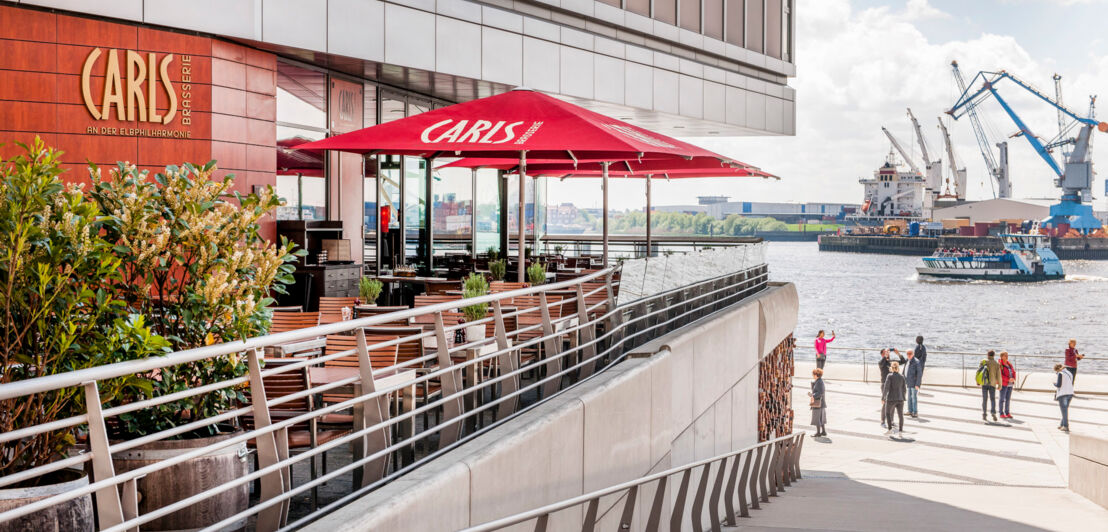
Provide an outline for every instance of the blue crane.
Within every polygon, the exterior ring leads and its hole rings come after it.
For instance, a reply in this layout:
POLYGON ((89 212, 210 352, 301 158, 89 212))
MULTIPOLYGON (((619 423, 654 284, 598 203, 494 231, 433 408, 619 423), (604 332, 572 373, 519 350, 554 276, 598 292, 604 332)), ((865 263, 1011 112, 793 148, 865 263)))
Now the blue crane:
MULTIPOLYGON (((1091 206, 1081 202, 1091 200, 1092 164, 1090 157, 1091 131, 1095 128, 1102 132, 1108 132, 1108 123, 1100 122, 1091 117, 1082 116, 1020 79, 1005 71, 993 72, 981 71, 963 89, 953 107, 947 111, 955 120, 975 110, 978 105, 990 97, 995 99, 1019 130, 1014 136, 1023 136, 1036 152, 1050 167, 1057 177, 1055 184, 1063 189, 1060 202, 1050 208, 1051 217, 1043 222, 1053 226, 1063 223, 1082 231, 1100 228, 1102 224, 1093 216, 1091 206), (1007 80, 1055 108, 1060 114, 1069 117, 1080 128, 1076 137, 1051 141, 1045 144, 1030 129, 998 91, 998 83, 1007 80), (1051 153, 1055 147, 1072 144, 1072 149, 1060 164, 1051 153)), ((957 63, 953 65, 957 73, 957 63)), ((1062 128, 1063 132, 1070 128, 1062 128)))

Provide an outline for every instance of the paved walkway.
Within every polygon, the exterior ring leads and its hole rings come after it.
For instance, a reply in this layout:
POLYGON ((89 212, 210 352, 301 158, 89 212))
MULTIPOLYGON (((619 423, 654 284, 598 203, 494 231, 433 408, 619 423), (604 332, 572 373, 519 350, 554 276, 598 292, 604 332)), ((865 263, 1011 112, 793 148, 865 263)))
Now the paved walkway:
MULTIPOLYGON (((1108 530, 1108 511, 1067 489, 1068 436, 1057 430, 1059 410, 1050 393, 1020 391, 1013 399, 1013 420, 982 422, 980 389, 925 387, 920 396, 920 419, 905 419, 905 433, 899 437, 885 436, 879 418, 880 398, 878 384, 830 380, 827 384, 829 438, 810 438, 805 444, 802 460, 804 479, 748 520, 743 520, 741 528, 749 530, 854 530, 877 531, 929 530, 1108 530)), ((1083 397, 1078 395, 1070 409, 1072 430, 1108 433, 1108 397, 1083 397)), ((807 403, 809 378, 796 378, 794 392, 798 429, 813 433, 807 403)))

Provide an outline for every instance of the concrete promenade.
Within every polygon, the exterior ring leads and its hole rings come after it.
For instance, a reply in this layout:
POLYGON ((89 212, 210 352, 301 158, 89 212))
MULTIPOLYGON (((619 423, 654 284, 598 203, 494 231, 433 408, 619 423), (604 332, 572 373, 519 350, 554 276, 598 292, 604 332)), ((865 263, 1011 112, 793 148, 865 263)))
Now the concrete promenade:
MULTIPOLYGON (((827 380, 828 438, 810 438, 805 445, 802 460, 804 479, 740 525, 746 530, 853 530, 876 531, 929 530, 1108 530, 1108 511, 1067 489, 1069 436, 1057 430, 1060 414, 1052 393, 1018 392, 1013 396, 1012 420, 982 422, 980 388, 923 387, 920 398, 920 419, 905 419, 905 433, 898 437, 885 436, 879 420, 880 396, 877 383, 827 380)), ((1108 437, 1108 397, 1081 395, 1083 376, 1078 375, 1078 394, 1070 407, 1071 429, 1108 437)), ((813 432, 806 398, 810 383, 810 367, 798 363, 794 392, 798 430, 813 432)))

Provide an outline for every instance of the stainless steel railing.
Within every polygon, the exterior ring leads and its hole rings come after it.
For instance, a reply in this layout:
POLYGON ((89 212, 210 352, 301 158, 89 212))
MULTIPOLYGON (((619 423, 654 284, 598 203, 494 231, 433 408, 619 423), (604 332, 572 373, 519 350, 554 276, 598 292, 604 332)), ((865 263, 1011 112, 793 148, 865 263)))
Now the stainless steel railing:
POLYGON ((0 488, 66 468, 86 468, 92 472, 89 485, 0 513, 0 524, 79 497, 93 495, 101 530, 127 531, 233 489, 259 484, 250 505, 205 526, 204 530, 216 530, 249 521, 258 531, 299 527, 430 460, 466 440, 524 412, 623 358, 628 350, 766 289, 767 275, 765 264, 652 295, 619 308, 615 303, 618 269, 610 268, 574 280, 440 304, 176 352, 169 355, 119 363, 0 385, 0 399, 10 399, 71 387, 82 387, 88 409, 80 415, 0 434, 0 442, 9 442, 54 430, 77 430, 87 435, 87 451, 0 479, 0 488), (258 466, 248 474, 140 514, 137 487, 142 477, 245 442, 254 442, 258 466), (246 356, 247 375, 129 404, 103 408, 98 382, 228 355, 246 356), (116 416, 233 387, 242 387, 251 400, 225 412, 131 440, 109 442, 107 421, 116 416), (228 438, 126 472, 116 471, 113 455, 218 423, 233 423, 252 415, 254 428, 231 433, 228 438), (352 356, 356 357, 358 367, 346 378, 315 384, 282 397, 266 397, 266 379, 352 356), (356 338, 356 348, 266 368, 265 348, 316 339, 339 333, 352 333, 356 338), (288 433, 298 424, 318 422, 326 416, 350 410, 354 417, 347 434, 294 455, 288 449, 288 433), (350 492, 321 508, 290 518, 291 500, 343 475, 353 476, 350 492), (408 342, 430 346, 423 356, 381 368, 371 366, 371 351, 408 342), (425 323, 420 332, 369 344, 364 328, 407 319, 425 323), (304 412, 281 413, 281 404, 354 387, 351 398, 304 412), (315 458, 346 445, 353 449, 351 462, 315 478, 315 458), (462 306, 490 303, 491 316, 465 324, 448 324, 446 318, 462 306), (460 327, 490 324, 494 336, 454 346, 450 339, 460 327), (313 460, 313 479, 294 483, 290 467, 313 460), (514 300, 538 297, 538 305, 510 308, 514 300), (430 390, 432 383, 441 390, 418 397, 417 389, 430 390))
POLYGON ((654 491, 644 530, 683 530, 685 522, 694 530, 711 530, 718 532, 725 526, 736 527, 738 517, 748 517, 750 509, 760 509, 759 502, 768 503, 770 498, 785 492, 785 488, 801 478, 800 461, 805 433, 796 433, 623 483, 529 511, 465 529, 464 532, 489 532, 527 523, 535 532, 544 532, 550 519, 559 512, 584 507, 581 530, 593 530, 598 523, 602 498, 614 496, 616 505, 623 501, 619 521, 610 529, 617 530, 631 529, 640 493, 651 487, 654 491), (669 495, 673 495, 672 506, 668 507, 667 487, 672 483, 676 487, 669 490, 669 495), (703 520, 706 510, 709 521, 703 520))

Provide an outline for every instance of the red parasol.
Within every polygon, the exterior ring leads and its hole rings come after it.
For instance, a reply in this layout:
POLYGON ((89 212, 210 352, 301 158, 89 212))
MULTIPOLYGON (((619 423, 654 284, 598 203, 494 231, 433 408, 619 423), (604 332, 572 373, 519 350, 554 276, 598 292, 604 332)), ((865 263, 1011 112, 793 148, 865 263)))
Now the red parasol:
MULTIPOLYGON (((609 161, 653 159, 703 159, 731 163, 731 159, 704 149, 586 109, 542 93, 526 89, 517 89, 508 92, 442 108, 299 146, 302 150, 336 150, 366 154, 378 153, 419 156, 431 159, 443 156, 518 158, 519 174, 526 176, 528 158, 569 162, 576 162, 581 159, 598 161, 606 184, 609 161)), ((524 188, 521 184, 519 191, 519 280, 523 282, 525 261, 524 188)), ((605 185, 604 200, 604 235, 603 258, 607 262, 607 189, 605 185)))

